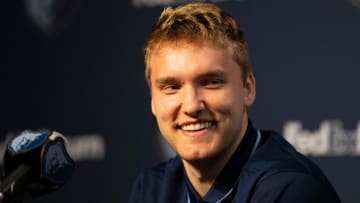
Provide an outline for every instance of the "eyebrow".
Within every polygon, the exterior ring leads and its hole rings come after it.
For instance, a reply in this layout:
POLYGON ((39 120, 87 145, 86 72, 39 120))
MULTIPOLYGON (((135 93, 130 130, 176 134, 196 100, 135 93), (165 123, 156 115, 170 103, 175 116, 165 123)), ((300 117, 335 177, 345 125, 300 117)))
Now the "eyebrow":
POLYGON ((224 71, 220 70, 212 70, 214 71, 210 71, 200 75, 199 77, 198 75, 198 79, 216 78, 224 78, 226 77, 224 71))
MULTIPOLYGON (((201 80, 211 78, 226 78, 224 71, 220 70, 212 70, 214 71, 209 71, 205 73, 201 74, 195 78, 198 80, 201 80)), ((157 87, 161 87, 167 84, 175 84, 179 83, 179 80, 175 77, 162 77, 164 78, 159 78, 155 80, 155 86, 157 87)))
POLYGON ((178 80, 174 77, 162 77, 164 78, 159 78, 155 80, 155 86, 157 87, 161 87, 167 84, 173 84, 178 82, 178 80))

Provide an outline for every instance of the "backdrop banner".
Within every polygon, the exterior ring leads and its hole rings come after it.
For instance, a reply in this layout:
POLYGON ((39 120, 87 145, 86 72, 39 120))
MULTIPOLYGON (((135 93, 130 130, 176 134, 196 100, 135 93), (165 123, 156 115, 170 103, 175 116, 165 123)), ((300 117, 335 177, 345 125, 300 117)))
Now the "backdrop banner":
MULTIPOLYGON (((26 129, 48 129, 58 131, 69 138, 69 151, 76 163, 76 168, 68 183, 59 190, 37 198, 27 196, 24 202, 35 203, 73 203, 126 202, 133 182, 140 170, 165 160, 174 155, 162 139, 150 110, 150 97, 144 77, 144 68, 142 48, 154 22, 165 6, 189 2, 184 0, 132 0, 126 1, 44 0, 5 0, 0 12, 2 21, 1 38, 2 59, 0 65, 0 151, 4 151, 4 144, 9 137, 26 129)), ((358 109, 360 102, 360 79, 360 0, 304 0, 300 1, 276 0, 212 0, 237 19, 248 40, 253 68, 257 84, 257 98, 249 113, 255 127, 262 129, 272 129, 279 132, 300 151, 316 162, 327 175, 345 203, 359 203, 358 186, 360 179, 360 115, 358 109)))

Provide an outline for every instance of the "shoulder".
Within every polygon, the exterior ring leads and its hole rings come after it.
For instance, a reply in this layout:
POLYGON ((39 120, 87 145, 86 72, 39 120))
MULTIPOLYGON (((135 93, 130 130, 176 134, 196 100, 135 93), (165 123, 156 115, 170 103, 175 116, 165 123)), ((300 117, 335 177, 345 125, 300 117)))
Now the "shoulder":
POLYGON ((318 166, 311 160, 297 151, 292 145, 285 140, 282 136, 275 132, 271 131, 261 131, 261 140, 259 146, 256 151, 253 157, 250 159, 248 164, 249 168, 257 170, 278 171, 282 171, 304 173, 309 175, 320 176, 321 178, 325 178, 322 172, 318 166))
POLYGON ((149 201, 154 202, 158 202, 159 198, 163 198, 161 195, 164 189, 170 189, 173 187, 171 184, 178 182, 182 179, 182 174, 183 176, 181 161, 179 157, 175 157, 165 162, 159 164, 153 167, 144 169, 137 177, 133 184, 132 189, 130 195, 129 202, 133 203, 138 202, 144 202, 149 201))
POLYGON ((251 198, 251 202, 274 202, 285 203, 289 202, 296 203, 298 202, 301 203, 305 202, 310 203, 324 202, 331 203, 339 203, 340 201, 335 191, 331 188, 327 184, 313 176, 312 175, 300 172, 278 172, 269 174, 264 177, 257 183, 255 187, 254 192, 251 198))
POLYGON ((182 167, 181 165, 181 161, 179 157, 175 157, 165 162, 160 163, 154 166, 155 167, 147 168, 143 169, 139 175, 138 176, 135 182, 139 184, 147 186, 152 185, 159 183, 163 181, 167 178, 175 178, 179 175, 178 174, 182 167))
POLYGON ((272 200, 278 202, 340 202, 335 191, 319 167, 309 159, 295 150, 282 136, 274 132, 266 131, 262 131, 262 141, 253 157, 248 162, 244 169, 244 173, 249 176, 248 180, 252 180, 252 189, 254 202, 267 202, 272 200), (330 201, 325 201, 329 198, 333 199, 330 201))

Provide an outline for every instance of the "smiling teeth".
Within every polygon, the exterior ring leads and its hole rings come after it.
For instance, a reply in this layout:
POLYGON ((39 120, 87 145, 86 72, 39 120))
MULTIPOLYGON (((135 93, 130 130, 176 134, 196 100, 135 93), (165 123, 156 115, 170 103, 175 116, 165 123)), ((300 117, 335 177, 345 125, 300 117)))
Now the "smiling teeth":
POLYGON ((181 128, 182 130, 193 131, 199 130, 207 128, 211 126, 211 122, 203 122, 201 123, 197 123, 185 125, 181 126, 181 128))

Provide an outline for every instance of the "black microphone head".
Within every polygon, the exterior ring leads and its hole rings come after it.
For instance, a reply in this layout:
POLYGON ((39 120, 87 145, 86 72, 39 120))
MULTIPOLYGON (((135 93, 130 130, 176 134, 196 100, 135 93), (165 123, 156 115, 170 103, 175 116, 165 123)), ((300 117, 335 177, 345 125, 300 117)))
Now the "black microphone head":
POLYGON ((37 131, 27 130, 22 132, 17 136, 13 137, 8 143, 6 149, 4 157, 4 168, 5 176, 7 176, 20 166, 27 166, 29 169, 24 180, 20 181, 25 190, 34 196, 45 194, 60 187, 65 184, 72 174, 75 167, 75 164, 69 155, 66 149, 67 142, 65 137, 58 132, 47 130, 39 130, 37 131))

